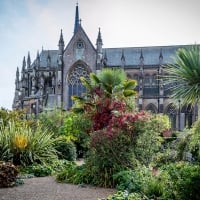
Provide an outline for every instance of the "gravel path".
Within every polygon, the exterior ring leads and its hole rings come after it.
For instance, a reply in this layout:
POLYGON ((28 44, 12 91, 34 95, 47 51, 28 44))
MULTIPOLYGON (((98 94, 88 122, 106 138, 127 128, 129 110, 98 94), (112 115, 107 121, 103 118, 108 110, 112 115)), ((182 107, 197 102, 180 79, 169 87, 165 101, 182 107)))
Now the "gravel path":
POLYGON ((110 194, 116 192, 112 189, 109 189, 93 187, 89 186, 85 187, 81 187, 76 185, 68 184, 57 183, 54 177, 42 177, 40 178, 35 178, 25 179, 23 185, 11 188, 0 188, 0 200, 98 200, 98 198, 104 198, 108 196, 110 194))

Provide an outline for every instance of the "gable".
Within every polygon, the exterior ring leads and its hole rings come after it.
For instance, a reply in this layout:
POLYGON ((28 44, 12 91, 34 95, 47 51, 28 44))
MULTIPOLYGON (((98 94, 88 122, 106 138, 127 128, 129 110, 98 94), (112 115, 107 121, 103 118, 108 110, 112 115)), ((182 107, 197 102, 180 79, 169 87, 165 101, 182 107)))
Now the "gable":
POLYGON ((63 59, 64 61, 64 65, 66 70, 70 68, 74 63, 78 61, 82 61, 91 68, 92 71, 94 71, 96 66, 95 67, 96 61, 96 50, 85 32, 81 26, 79 26, 79 27, 76 33, 75 33, 66 47, 64 51, 63 59))

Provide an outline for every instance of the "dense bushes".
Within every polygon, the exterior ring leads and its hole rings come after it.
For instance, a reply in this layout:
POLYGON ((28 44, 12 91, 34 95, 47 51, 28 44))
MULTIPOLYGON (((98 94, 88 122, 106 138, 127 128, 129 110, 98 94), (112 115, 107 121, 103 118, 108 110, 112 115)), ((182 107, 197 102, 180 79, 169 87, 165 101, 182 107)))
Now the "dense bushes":
POLYGON ((57 140, 55 147, 55 148, 58 152, 58 158, 61 159, 65 159, 71 161, 75 161, 77 157, 76 148, 75 144, 72 141, 68 140, 64 137, 59 137, 57 140))
POLYGON ((196 200, 200 199, 199 191, 200 187, 200 166, 195 165, 183 162, 178 163, 165 165, 155 173, 148 168, 144 167, 141 167, 137 169, 133 170, 124 171, 120 172, 114 176, 115 180, 117 184, 117 190, 125 192, 120 192, 117 194, 109 197, 108 199, 120 199, 119 197, 126 194, 129 198, 133 194, 138 194, 138 199, 158 199, 167 200, 171 199, 182 200, 187 200, 189 199, 196 200))

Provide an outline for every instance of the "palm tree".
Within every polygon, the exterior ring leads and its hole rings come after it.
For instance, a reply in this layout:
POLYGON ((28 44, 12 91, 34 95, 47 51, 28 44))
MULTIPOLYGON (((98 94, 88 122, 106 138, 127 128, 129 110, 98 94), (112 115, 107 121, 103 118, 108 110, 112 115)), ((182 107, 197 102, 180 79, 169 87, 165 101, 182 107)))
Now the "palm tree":
POLYGON ((84 97, 73 96, 72 99, 82 104, 88 103, 88 104, 92 105, 92 101, 91 100, 95 98, 96 99, 95 97, 102 98, 109 98, 111 101, 115 99, 120 100, 124 100, 127 98, 131 97, 136 96, 137 92, 133 89, 135 88, 137 83, 135 80, 131 80, 127 79, 126 73, 121 69, 114 69, 104 68, 104 69, 97 73, 98 74, 91 73, 90 75, 90 79, 88 80, 82 76, 81 80, 83 84, 86 88, 87 90, 85 95, 83 95, 84 97))
POLYGON ((178 57, 174 58, 175 63, 173 64, 168 65, 165 70, 166 70, 167 75, 164 76, 164 83, 172 85, 170 88, 172 91, 172 98, 179 101, 184 105, 189 104, 194 105, 199 102, 200 98, 200 47, 199 45, 196 45, 192 46, 188 49, 182 48, 178 49, 176 53, 178 57))
POLYGON ((134 105, 134 101, 131 97, 136 96, 136 91, 134 91, 136 84, 136 80, 128 80, 124 71, 120 69, 110 69, 106 68, 96 74, 92 73, 90 75, 90 79, 81 78, 83 84, 87 90, 83 97, 73 96, 73 100, 75 101, 75 106, 73 107, 73 111, 78 112, 84 112, 93 122, 92 130, 99 130, 105 128, 109 122, 112 118, 113 114, 117 115, 127 111, 128 110, 133 109, 134 105))

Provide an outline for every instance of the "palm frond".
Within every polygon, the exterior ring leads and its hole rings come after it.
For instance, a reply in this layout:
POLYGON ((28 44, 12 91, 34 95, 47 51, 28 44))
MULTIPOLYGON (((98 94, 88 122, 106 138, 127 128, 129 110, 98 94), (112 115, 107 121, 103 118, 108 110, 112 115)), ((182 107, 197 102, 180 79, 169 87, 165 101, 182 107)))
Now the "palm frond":
POLYGON ((200 48, 198 45, 194 45, 187 49, 182 48, 177 51, 177 56, 174 60, 174 64, 166 65, 168 66, 164 69, 167 74, 168 75, 164 75, 163 80, 164 78, 164 84, 169 85, 171 85, 170 89, 172 92, 172 98, 177 99, 181 99, 181 101, 185 104, 195 104, 200 97, 200 48))

